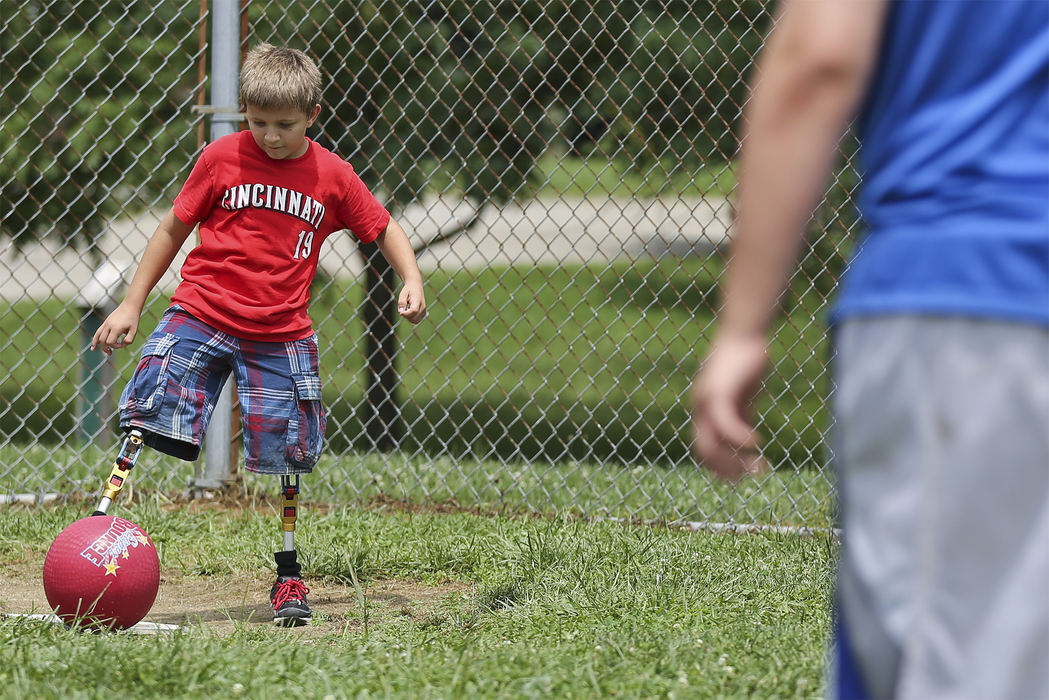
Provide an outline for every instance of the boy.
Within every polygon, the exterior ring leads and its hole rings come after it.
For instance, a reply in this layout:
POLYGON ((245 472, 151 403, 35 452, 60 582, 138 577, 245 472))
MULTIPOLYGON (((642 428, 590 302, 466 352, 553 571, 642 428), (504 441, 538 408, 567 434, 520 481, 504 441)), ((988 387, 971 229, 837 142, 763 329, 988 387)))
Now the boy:
POLYGON ((398 299, 399 314, 415 325, 427 315, 422 280, 413 249, 403 229, 367 189, 350 165, 305 135, 320 114, 321 76, 315 64, 298 50, 261 44, 246 55, 240 78, 240 97, 250 129, 218 139, 205 147, 171 209, 149 241, 124 300, 97 330, 90 346, 109 353, 134 341, 145 300, 198 223, 201 243, 190 252, 181 270, 182 280, 158 326, 144 345, 141 361, 120 399, 120 427, 129 433, 103 500, 105 508, 119 489, 142 444, 185 460, 196 460, 219 391, 232 372, 236 380, 242 411, 246 470, 282 477, 284 550, 276 553, 277 581, 270 592, 275 624, 299 626, 311 618, 293 540, 299 474, 310 473, 319 456, 325 425, 318 368, 318 345, 308 313, 309 288, 317 270, 319 248, 330 233, 349 228, 362 243, 375 242, 404 284, 398 299))

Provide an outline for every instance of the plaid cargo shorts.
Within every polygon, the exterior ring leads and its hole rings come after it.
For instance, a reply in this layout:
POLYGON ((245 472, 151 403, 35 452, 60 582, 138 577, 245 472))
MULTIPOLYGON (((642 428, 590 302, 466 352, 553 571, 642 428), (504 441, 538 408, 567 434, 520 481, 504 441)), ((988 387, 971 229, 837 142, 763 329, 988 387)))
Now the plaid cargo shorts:
POLYGON ((241 409, 246 470, 269 474, 310 473, 320 454, 326 422, 318 373, 317 336, 289 342, 264 342, 243 340, 214 328, 174 305, 165 312, 156 329, 145 342, 135 374, 121 395, 119 407, 121 429, 138 428, 144 432, 144 443, 157 450, 186 460, 196 459, 221 389, 232 372, 235 378, 241 409))

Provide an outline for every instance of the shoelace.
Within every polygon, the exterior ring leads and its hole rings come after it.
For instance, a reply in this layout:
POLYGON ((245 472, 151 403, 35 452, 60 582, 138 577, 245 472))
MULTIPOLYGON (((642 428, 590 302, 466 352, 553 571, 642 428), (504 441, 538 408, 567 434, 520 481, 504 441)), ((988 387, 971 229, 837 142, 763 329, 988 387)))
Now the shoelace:
POLYGON ((273 608, 276 609, 290 600, 304 600, 310 589, 303 584, 300 580, 294 579, 290 579, 279 584, 273 598, 273 608))

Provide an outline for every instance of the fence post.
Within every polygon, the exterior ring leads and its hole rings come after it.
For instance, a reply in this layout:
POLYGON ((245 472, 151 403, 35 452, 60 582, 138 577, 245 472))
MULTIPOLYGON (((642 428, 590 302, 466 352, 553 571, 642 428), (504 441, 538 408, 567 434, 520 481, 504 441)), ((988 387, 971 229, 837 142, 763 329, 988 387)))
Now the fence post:
MULTIPOLYGON (((216 0, 212 3, 211 60, 211 119, 210 136, 212 141, 236 131, 239 120, 239 88, 241 7, 240 0, 216 0)), ((222 390, 211 419, 204 445, 204 474, 198 474, 191 485, 194 491, 219 488, 235 478, 232 461, 233 417, 233 383, 231 378, 222 390)))
POLYGON ((111 263, 105 263, 94 270, 91 280, 83 287, 77 299, 77 309, 80 315, 80 329, 81 367, 80 386, 77 396, 77 428, 80 444, 90 446, 98 438, 114 410, 111 393, 115 378, 114 368, 106 355, 100 351, 91 351, 89 347, 94 334, 115 307, 114 297, 120 293, 122 271, 111 263))

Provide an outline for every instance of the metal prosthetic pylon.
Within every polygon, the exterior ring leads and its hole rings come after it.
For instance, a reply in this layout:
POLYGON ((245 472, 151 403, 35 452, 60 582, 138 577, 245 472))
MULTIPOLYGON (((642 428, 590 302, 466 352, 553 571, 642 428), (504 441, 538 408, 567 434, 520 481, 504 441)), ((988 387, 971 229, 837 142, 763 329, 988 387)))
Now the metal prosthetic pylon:
POLYGON ((136 463, 143 444, 143 436, 141 432, 133 429, 129 432, 122 445, 119 455, 115 461, 110 475, 104 483, 103 495, 96 510, 91 514, 94 516, 105 515, 109 507, 121 490, 128 476, 136 463))
POLYGON ((291 551, 295 550, 294 535, 298 509, 299 475, 281 475, 282 514, 283 551, 291 551))

